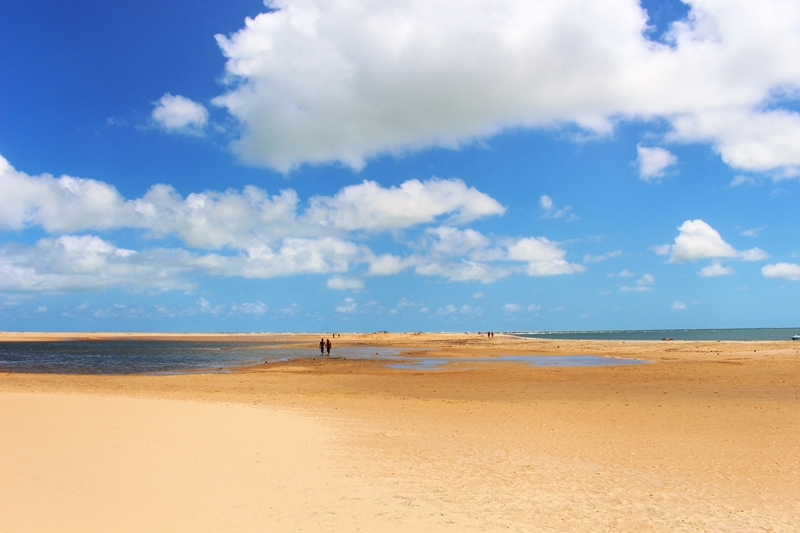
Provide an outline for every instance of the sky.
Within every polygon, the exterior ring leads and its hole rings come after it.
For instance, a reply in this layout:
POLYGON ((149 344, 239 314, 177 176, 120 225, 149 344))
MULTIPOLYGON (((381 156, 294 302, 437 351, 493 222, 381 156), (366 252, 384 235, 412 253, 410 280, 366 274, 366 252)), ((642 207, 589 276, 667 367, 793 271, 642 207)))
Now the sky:
POLYGON ((7 0, 0 10, 0 331, 523 331, 800 326, 800 227, 800 3, 788 0, 536 0, 397 1, 351 0, 211 1, 7 0))

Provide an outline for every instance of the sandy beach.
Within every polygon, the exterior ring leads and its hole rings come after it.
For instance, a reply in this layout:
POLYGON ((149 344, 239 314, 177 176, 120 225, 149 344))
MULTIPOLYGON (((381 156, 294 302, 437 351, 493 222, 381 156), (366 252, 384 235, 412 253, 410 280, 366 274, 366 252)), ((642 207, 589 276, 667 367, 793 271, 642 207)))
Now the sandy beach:
MULTIPOLYGON (((255 531, 736 531, 797 531, 800 526, 800 342, 571 341, 460 334, 375 334, 343 334, 333 347, 362 346, 413 348, 408 357, 488 358, 503 355, 595 355, 645 359, 651 364, 596 367, 535 367, 524 364, 460 360, 435 371, 387 368, 379 361, 314 358, 262 365, 228 373, 180 375, 100 375, 0 374, 0 532, 255 531)), ((0 341, 121 338, 283 341, 314 347, 319 335, 224 335, 92 333, 0 334, 0 341)))

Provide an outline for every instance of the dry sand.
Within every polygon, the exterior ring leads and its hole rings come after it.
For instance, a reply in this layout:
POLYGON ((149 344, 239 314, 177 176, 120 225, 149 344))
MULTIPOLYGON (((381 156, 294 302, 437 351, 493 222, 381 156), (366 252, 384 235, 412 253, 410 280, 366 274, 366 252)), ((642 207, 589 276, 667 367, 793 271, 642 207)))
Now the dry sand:
MULTIPOLYGON (((525 340, 498 336, 492 341, 472 335, 346 334, 334 344, 421 348, 411 356, 476 357, 519 354, 589 354, 644 358, 655 364, 608 367, 535 367, 512 363, 458 362, 437 371, 387 369, 374 361, 308 360, 266 365, 226 374, 159 376, 87 376, 0 374, 0 532, 53 531, 614 531, 800 531, 800 342, 650 342, 525 340)), ((304 341, 313 349, 318 335, 301 336, 244 336, 237 339, 304 341)), ((49 338, 76 338, 78 334, 50 334, 49 338)), ((25 338, 0 333, 0 340, 25 338)), ((126 334, 91 334, 96 338, 126 334)))

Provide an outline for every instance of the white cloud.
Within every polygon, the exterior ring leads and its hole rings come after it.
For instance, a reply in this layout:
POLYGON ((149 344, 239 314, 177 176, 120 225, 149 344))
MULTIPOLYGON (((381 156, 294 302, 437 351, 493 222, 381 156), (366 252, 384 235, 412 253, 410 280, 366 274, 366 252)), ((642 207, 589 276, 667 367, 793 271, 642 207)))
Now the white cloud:
POLYGON ((761 231, 763 231, 764 227, 761 227, 757 228, 752 228, 744 230, 740 233, 742 236, 753 237, 758 237, 761 231))
POLYGON ((528 306, 527 309, 530 312, 534 312, 538 311, 542 309, 541 305, 533 304, 532 304, 528 306))
POLYGON ((761 261, 770 258, 768 254, 762 250, 757 248, 750 249, 738 252, 736 257, 743 261, 761 261))
MULTIPOLYGON (((755 248, 743 251, 738 251, 722 239, 719 233, 701 219, 687 220, 678 228, 680 232, 670 249, 671 253, 670 262, 674 263, 712 258, 734 258, 746 261, 758 261, 766 259, 768 255, 762 250, 755 248)), ((659 251, 663 252, 663 248, 659 246, 659 251)))
POLYGON ((168 131, 176 132, 197 133, 208 123, 208 112, 204 106, 183 96, 166 93, 155 104, 152 114, 153 120, 161 127, 168 131))
POLYGON ((113 186, 99 181, 63 176, 57 179, 48 174, 34 177, 15 170, 6 159, 0 156, 0 189, 3 193, 0 197, 0 230, 20 230, 30 226, 40 226, 48 232, 68 232, 90 228, 104 229, 124 224, 135 224, 135 212, 113 186))
POLYGON ((556 206, 551 197, 547 195, 542 195, 539 202, 542 212, 541 219, 552 219, 565 218, 567 222, 572 222, 580 219, 579 217, 572 212, 572 206, 567 206, 560 208, 556 206))
POLYGON ((663 177, 667 168, 676 164, 678 160, 676 156, 664 148, 656 147, 644 147, 637 144, 637 160, 639 167, 639 175, 641 179, 647 182, 657 181, 659 178, 663 177))
POLYGON ((449 281, 464 282, 472 282, 491 283, 508 276, 516 271, 513 268, 466 260, 458 262, 440 262, 433 260, 427 260, 423 258, 418 258, 415 272, 420 275, 446 277, 449 281))
POLYGON ((554 260, 550 261, 542 261, 530 262, 525 268, 526 275, 537 277, 546 276, 565 275, 583 272, 587 269, 583 265, 570 263, 564 260, 554 260))
POLYGON ((635 286, 621 286, 620 289, 621 292, 648 292, 653 290, 652 286, 655 282, 655 278, 650 274, 644 274, 638 281, 637 279, 635 286))
POLYGON ((345 298, 343 304, 335 308, 336 312, 346 314, 350 314, 355 312, 359 305, 351 298, 345 298))
POLYGON ((755 179, 751 177, 740 175, 736 175, 729 185, 732 187, 737 187, 745 184, 752 185, 757 183, 755 179))
POLYGON ((231 314, 239 315, 260 316, 264 315, 269 310, 269 306, 262 302, 257 301, 255 302, 246 302, 239 304, 233 302, 230 306, 230 310, 231 314))
POLYGON ((585 271, 585 267, 579 264, 569 263, 564 259, 566 252, 544 237, 531 237, 517 240, 508 246, 508 258, 512 260, 529 262, 525 268, 525 273, 531 276, 546 276, 579 273, 585 271))
POLYGON ((761 270, 764 277, 771 278, 782 278, 794 281, 800 280, 800 265, 792 263, 780 262, 778 263, 765 265, 761 270))
POLYGON ((484 297, 485 296, 483 292, 478 291, 472 295, 472 298, 479 299, 484 297))
POLYGON ((665 244, 661 245, 656 245, 652 247, 652 250, 658 255, 669 255, 672 247, 668 244, 665 244))
POLYGON ((623 269, 618 275, 618 276, 623 277, 634 277, 637 275, 636 274, 626 269, 623 269))
POLYGON ((428 228, 425 235, 431 240, 428 244, 428 250, 433 253, 439 255, 468 255, 475 258, 484 257, 488 255, 485 249, 491 244, 491 240, 481 233, 471 229, 461 230, 457 228, 445 226, 434 228, 428 228))
POLYGON ((398 274, 410 266, 408 261, 400 257, 389 254, 382 254, 382 255, 375 257, 370 260, 369 268, 367 274, 375 276, 384 276, 398 274))
POLYGON ((504 310, 508 312, 514 312, 519 311, 521 307, 518 304, 508 303, 503 306, 504 310))
POLYGON ((584 256, 584 262, 589 263, 596 263, 604 261, 612 258, 617 257, 622 254, 622 250, 615 250, 607 253, 598 255, 586 254, 584 256))
POLYGON ((668 139, 679 142, 709 142, 732 167, 757 171, 800 165, 800 114, 780 108, 781 96, 791 96, 800 84, 800 4, 785 0, 711 0, 691 2, 688 19, 671 25, 666 44, 649 41, 647 14, 635 0, 545 0, 533 3, 522 0, 473 0, 469 2, 406 0, 396 2, 297 0, 274 0, 268 4, 272 11, 247 20, 244 28, 229 37, 216 36, 227 62, 228 91, 215 100, 240 121, 243 133, 234 147, 245 159, 284 170, 301 164, 339 161, 359 169, 366 158, 382 153, 397 153, 434 146, 454 148, 511 127, 539 127, 571 123, 599 134, 611 132, 617 120, 662 118, 674 127, 668 139))
POLYGON ((304 209, 295 191, 286 189, 272 195, 251 185, 242 190, 208 191, 181 196, 171 185, 155 184, 140 198, 126 199, 113 187, 100 181, 64 176, 30 176, 16 170, 0 156, 0 230, 18 231, 36 226, 61 237, 43 240, 33 247, 7 244, 1 249, 6 278, 0 285, 16 291, 98 290, 112 285, 163 289, 192 287, 185 279, 191 275, 232 276, 262 278, 300 274, 338 274, 328 281, 329 287, 356 290, 357 277, 345 275, 366 266, 364 274, 374 276, 394 275, 409 269, 420 275, 440 276, 452 281, 489 283, 513 274, 546 275, 572 274, 586 269, 581 265, 566 262, 566 251, 544 237, 513 239, 491 236, 456 226, 488 215, 502 215, 505 208, 492 198, 456 179, 411 180, 389 189, 368 181, 344 188, 332 196, 313 196, 304 209), (151 241, 176 236, 188 249, 120 250, 110 242, 91 235, 75 236, 76 231, 136 229, 151 241), (64 262, 74 242, 88 243, 82 254, 90 254, 90 243, 109 252, 95 252, 97 270, 84 278, 63 274, 72 267, 64 262), (409 254, 375 254, 367 245, 356 243, 386 233, 398 243, 411 249, 409 254), (409 241, 397 230, 409 231, 417 226, 421 239, 409 241))
POLYGON ((403 297, 399 300, 398 301, 396 305, 397 308, 401 308, 410 307, 416 305, 415 303, 403 297))
POLYGON ((357 278, 341 276, 334 276, 329 278, 326 285, 329 289, 338 290, 346 290, 359 291, 364 288, 364 283, 361 279, 357 278))
POLYGON ((505 208, 494 199, 457 179, 445 180, 434 178, 423 182, 413 179, 403 183, 398 187, 383 188, 375 182, 367 181, 344 188, 332 197, 312 197, 306 217, 313 223, 345 230, 371 230, 375 231, 407 228, 422 223, 429 223, 441 215, 449 214, 451 219, 457 223, 467 222, 486 216, 504 214, 505 208))
POLYGON ((508 246, 508 255, 509 259, 520 261, 540 262, 549 261, 555 261, 563 259, 565 255, 565 251, 559 248, 556 243, 551 242, 545 237, 531 237, 517 240, 508 246))
MULTIPOLYGON (((760 111, 756 109, 759 103, 767 103, 771 96, 766 88, 758 101, 747 107, 728 109, 721 107, 701 113, 683 115, 673 120, 674 131, 671 138, 687 142, 712 142, 726 164, 734 168, 758 172, 779 169, 785 172, 773 175, 777 178, 792 177, 799 163, 797 135, 800 131, 800 114, 786 110, 760 111)), ((797 72, 787 73, 792 79, 787 83, 797 89, 800 79, 797 72)), ((773 48, 774 55, 771 59, 783 55, 782 51, 773 48)), ((796 20, 792 24, 797 24, 799 12, 789 15, 796 20)), ((771 2, 773 10, 778 4, 789 5, 785 2, 771 2)), ((769 10, 764 13, 768 17, 777 15, 769 10)), ((775 79, 773 89, 780 83, 775 79)), ((759 46, 767 43, 752 43, 759 46)), ((738 67, 744 67, 743 61, 738 67)))
POLYGON ((449 304, 444 307, 440 307, 437 311, 438 315, 468 314, 482 314, 482 308, 478 307, 473 307, 468 305, 464 305, 458 308, 451 304, 449 304))
POLYGON ((675 239, 675 243, 672 247, 672 254, 669 260, 673 263, 679 263, 685 261, 694 261, 698 259, 705 259, 715 257, 736 257, 736 251, 731 245, 724 241, 716 230, 701 220, 687 220, 677 229, 681 232, 675 239))
POLYGON ((363 262, 368 254, 367 250, 351 242, 335 238, 328 237, 319 239, 285 238, 278 249, 273 249, 266 246, 249 250, 245 253, 232 256, 217 254, 208 254, 197 258, 194 263, 214 275, 229 276, 239 276, 247 278, 266 278, 298 274, 311 274, 342 273, 347 272, 353 263, 363 262))
POLYGON ((40 226, 48 232, 69 232, 130 227, 147 230, 153 238, 176 235, 191 247, 216 249, 227 247, 243 250, 258 247, 286 237, 298 236, 307 237, 356 231, 385 231, 403 229, 432 222, 438 217, 447 216, 451 223, 465 223, 484 216, 504 214, 505 209, 496 200, 456 179, 409 180, 396 187, 384 188, 370 181, 344 188, 332 197, 316 196, 311 198, 307 210, 298 213, 299 200, 295 191, 286 189, 271 197, 264 189, 247 185, 243 190, 209 191, 190 194, 184 198, 172 186, 161 184, 153 185, 142 198, 127 200, 112 186, 103 182, 66 176, 57 179, 49 175, 33 176, 17 171, 0 155, 0 190, 5 191, 0 200, 0 229, 20 230, 32 226, 40 226))
POLYGON ((699 275, 703 277, 713 277, 727 275, 731 275, 736 274, 732 267, 725 266, 717 262, 711 264, 706 266, 699 271, 699 275))
POLYGON ((674 310, 685 310, 688 308, 687 307, 684 303, 679 301, 675 301, 670 307, 674 310))
POLYGON ((188 252, 171 250, 152 250, 140 253, 120 248, 95 236, 79 236, 65 235, 54 239, 41 239, 32 247, 7 242, 0 249, 0 291, 15 292, 58 292, 98 290, 115 286, 124 286, 164 290, 191 289, 193 284, 185 280, 185 274, 192 270, 192 256, 188 252))

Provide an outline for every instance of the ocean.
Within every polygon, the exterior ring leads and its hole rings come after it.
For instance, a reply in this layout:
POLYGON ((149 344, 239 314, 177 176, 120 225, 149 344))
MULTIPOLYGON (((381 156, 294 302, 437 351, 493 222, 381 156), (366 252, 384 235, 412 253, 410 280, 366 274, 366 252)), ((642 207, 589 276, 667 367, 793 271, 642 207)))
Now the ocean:
POLYGON ((757 341, 790 340, 793 335, 800 334, 800 327, 796 328, 752 328, 730 329, 676 329, 654 330, 612 330, 590 331, 552 331, 508 332, 508 334, 532 338, 559 339, 592 340, 660 340, 664 338, 672 338, 676 340, 711 341, 757 341))

